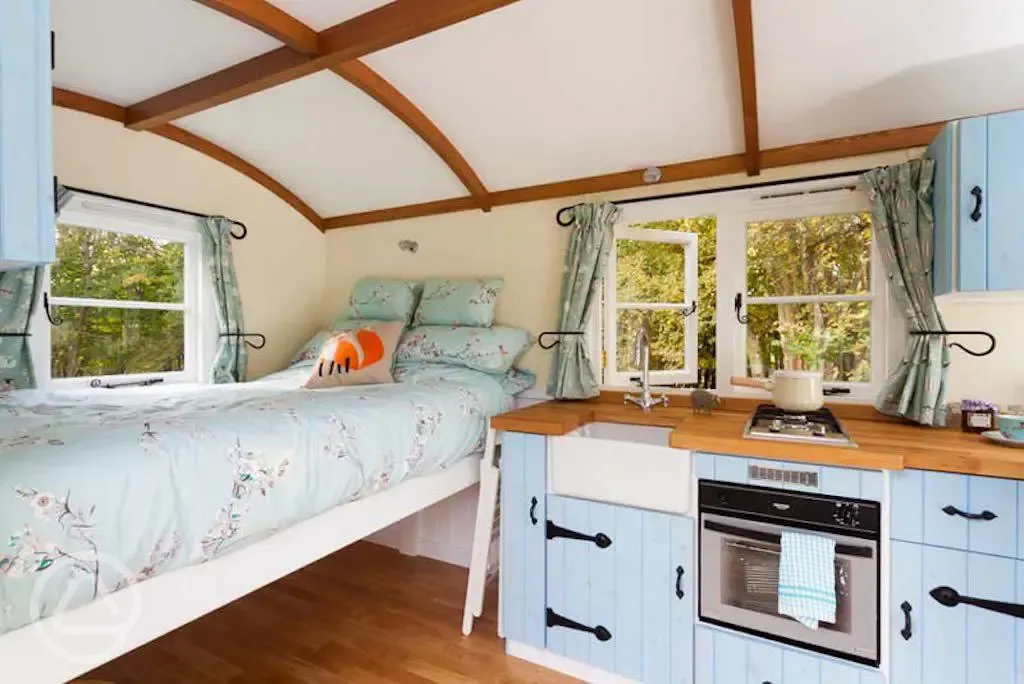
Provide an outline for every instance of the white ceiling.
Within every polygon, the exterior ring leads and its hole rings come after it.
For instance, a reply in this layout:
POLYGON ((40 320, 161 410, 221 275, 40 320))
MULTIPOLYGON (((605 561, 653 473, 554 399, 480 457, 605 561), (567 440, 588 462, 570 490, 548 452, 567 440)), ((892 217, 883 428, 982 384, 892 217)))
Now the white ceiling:
POLYGON ((767 148, 925 123, 1024 106, 1024 61, 1013 47, 1024 48, 1024 2, 1017 0, 804 0, 754 0, 754 18, 759 116, 762 146, 767 148))
POLYGON ((270 0, 270 2, 315 30, 320 31, 389 3, 392 0, 270 0))
POLYGON ((53 84, 122 105, 129 105, 280 46, 279 42, 254 29, 190 0, 52 0, 57 62, 53 84))
POLYGON ((362 92, 330 72, 320 72, 292 82, 180 120, 176 124, 239 154, 301 196, 320 216, 330 216, 465 195, 466 191, 450 170, 419 137, 362 92))
POLYGON ((417 104, 450 136, 490 189, 496 190, 737 152, 743 148, 734 39, 729 4, 720 0, 524 0, 503 9, 372 55, 365 60, 417 104))
MULTIPOLYGON (((742 122, 730 3, 720 0, 522 0, 512 5, 367 57, 366 61, 420 107, 457 146, 491 191, 741 152, 742 122)), ((1014 108, 1024 108, 1024 1, 1011 0, 753 0, 761 145, 767 148, 1014 108)), ((325 72, 180 120, 180 125, 208 138, 258 166, 327 216, 467 195, 466 190, 434 153, 386 110, 336 76, 325 72)), ((127 105, 280 46, 276 40, 190 0, 53 0, 58 60, 55 85, 127 105)), ((389 0, 271 0, 318 31, 385 4, 389 0)))

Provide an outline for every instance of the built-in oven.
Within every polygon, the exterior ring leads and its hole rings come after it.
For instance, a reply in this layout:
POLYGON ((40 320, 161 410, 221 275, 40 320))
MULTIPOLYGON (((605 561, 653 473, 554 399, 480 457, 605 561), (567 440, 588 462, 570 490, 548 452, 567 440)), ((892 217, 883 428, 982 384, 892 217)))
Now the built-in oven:
POLYGON ((880 504, 876 502, 703 480, 699 484, 699 620, 864 664, 878 666, 880 646, 880 543, 880 504), (806 532, 835 539, 835 584, 837 603, 835 623, 821 622, 816 631, 778 612, 778 589, 781 552, 780 536, 783 531, 806 532))

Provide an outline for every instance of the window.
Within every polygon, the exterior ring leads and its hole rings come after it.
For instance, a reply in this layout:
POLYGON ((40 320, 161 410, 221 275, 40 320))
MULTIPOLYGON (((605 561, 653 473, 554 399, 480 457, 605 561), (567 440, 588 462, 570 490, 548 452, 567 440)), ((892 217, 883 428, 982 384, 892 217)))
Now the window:
POLYGON ((872 306, 871 259, 872 244, 870 215, 866 212, 845 213, 750 221, 746 223, 746 295, 748 321, 745 342, 745 375, 768 378, 775 369, 821 370, 827 383, 870 383, 872 378, 871 341, 872 306))
POLYGON ((604 386, 624 388, 639 371, 632 354, 636 330, 645 317, 650 323, 652 382, 715 389, 729 393, 767 396, 763 391, 730 387, 730 376, 768 377, 777 368, 822 370, 826 383, 861 401, 876 394, 887 376, 888 332, 903 325, 888 305, 888 291, 873 237, 868 199, 844 178, 787 186, 784 193, 772 195, 763 187, 625 205, 607 272, 602 315, 592 322, 592 333, 602 326, 604 386), (733 305, 738 294, 747 323, 741 323, 733 305), (698 311, 688 317, 685 313, 695 300, 698 311))
POLYGON ((697 325, 695 316, 697 307, 697 233, 680 231, 683 225, 676 224, 657 228, 617 228, 606 277, 606 329, 605 348, 608 358, 606 383, 625 387, 642 369, 634 354, 634 342, 643 322, 647 321, 650 331, 650 365, 652 381, 661 384, 693 382, 696 378, 697 325))
POLYGON ((203 330, 210 331, 208 314, 202 316, 204 278, 201 269, 201 242, 195 218, 116 201, 77 195, 60 213, 57 226, 57 259, 47 270, 45 282, 52 314, 62 324, 50 327, 45 316, 38 316, 32 348, 42 384, 87 385, 94 379, 118 381, 160 377, 169 382, 197 381, 202 377, 203 359, 211 345, 203 343, 203 330))

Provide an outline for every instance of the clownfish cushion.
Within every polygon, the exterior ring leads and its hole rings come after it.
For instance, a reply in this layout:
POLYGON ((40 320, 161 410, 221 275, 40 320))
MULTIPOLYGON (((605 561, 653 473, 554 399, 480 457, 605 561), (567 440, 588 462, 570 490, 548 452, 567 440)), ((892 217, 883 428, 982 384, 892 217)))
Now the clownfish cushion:
POLYGON ((404 328, 404 321, 391 321, 339 332, 331 337, 322 345, 319 355, 312 368, 310 378, 304 386, 309 389, 319 389, 353 385, 394 383, 392 371, 394 353, 404 328))

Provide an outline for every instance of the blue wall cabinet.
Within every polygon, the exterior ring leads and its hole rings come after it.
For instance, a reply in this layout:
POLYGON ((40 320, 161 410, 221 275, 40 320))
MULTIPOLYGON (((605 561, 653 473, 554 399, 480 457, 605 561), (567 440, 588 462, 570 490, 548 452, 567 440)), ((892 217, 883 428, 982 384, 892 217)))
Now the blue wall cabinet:
POLYGON ((933 282, 936 294, 1024 289, 1024 234, 1020 222, 1024 199, 1020 190, 1024 175, 1020 161, 1024 154, 1024 110, 954 122, 948 125, 930 146, 926 155, 936 160, 936 171, 933 204, 936 225, 933 282))
POLYGON ((689 684, 693 681, 694 577, 694 528, 692 519, 661 513, 549 495, 547 506, 548 523, 547 566, 548 650, 571 659, 648 684, 689 684))
POLYGON ((539 648, 545 648, 545 594, 546 440, 544 436, 504 432, 502 440, 501 463, 501 549, 502 617, 505 638, 539 648))
MULTIPOLYGON (((695 670, 695 684, 882 684, 882 675, 875 670, 775 644, 771 642, 700 625, 696 628, 695 649, 697 658, 695 670)), ((894 677, 891 684, 901 684, 894 677)))
POLYGON ((891 684, 1016 684, 1024 680, 1024 662, 1018 662, 1024 649, 1024 620, 989 609, 970 605, 945 606, 930 594, 935 588, 950 587, 961 596, 1018 607, 1024 603, 1024 562, 1013 559, 904 542, 894 541, 892 545, 892 586, 890 611, 891 684))
POLYGON ((55 259, 54 212, 54 185, 52 167, 52 149, 50 1, 6 0, 0 3, 0 269, 50 262, 55 259))

